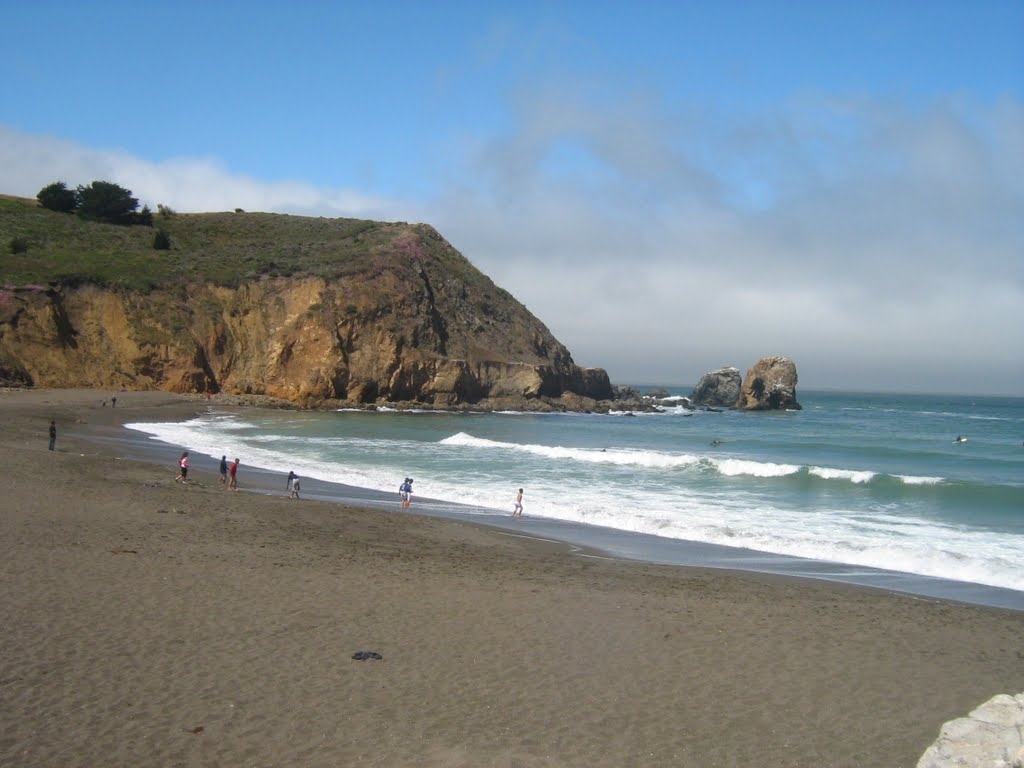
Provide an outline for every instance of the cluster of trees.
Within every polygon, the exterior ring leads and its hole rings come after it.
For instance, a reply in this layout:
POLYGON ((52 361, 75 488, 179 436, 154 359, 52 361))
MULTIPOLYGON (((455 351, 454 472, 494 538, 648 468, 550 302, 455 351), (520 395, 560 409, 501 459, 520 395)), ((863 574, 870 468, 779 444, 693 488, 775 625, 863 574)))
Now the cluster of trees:
MULTIPOLYGON (((131 191, 116 184, 105 181, 94 181, 88 185, 71 189, 61 180, 45 186, 37 195, 37 199, 44 208, 63 213, 75 213, 83 219, 127 226, 134 225, 153 226, 153 214, 147 205, 138 211, 138 199, 132 196, 131 191)), ((154 236, 153 248, 166 251, 172 247, 169 237, 163 229, 158 229, 154 236)), ((175 213, 170 207, 158 205, 159 214, 164 218, 170 218, 175 213)), ((27 243, 18 245, 22 250, 14 251, 15 245, 12 241, 11 247, 12 253, 27 252, 27 243)))
POLYGON ((37 199, 44 208, 58 212, 75 213, 84 219, 120 225, 137 225, 152 226, 153 216, 147 205, 138 211, 138 199, 132 196, 131 191, 111 182, 101 181, 94 181, 88 185, 72 190, 61 180, 45 186, 37 195, 37 199))

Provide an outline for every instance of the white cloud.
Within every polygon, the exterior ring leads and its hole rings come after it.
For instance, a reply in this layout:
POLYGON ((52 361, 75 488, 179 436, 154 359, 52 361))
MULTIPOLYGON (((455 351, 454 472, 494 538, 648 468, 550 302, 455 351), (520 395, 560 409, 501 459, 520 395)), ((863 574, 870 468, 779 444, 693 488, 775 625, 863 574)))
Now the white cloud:
POLYGON ((229 172, 214 158, 177 158, 161 162, 151 162, 120 151, 87 148, 59 138, 28 135, 0 125, 0 166, 5 169, 5 192, 33 198, 43 186, 60 179, 72 187, 98 180, 110 181, 129 188, 140 201, 154 209, 159 202, 180 211, 199 212, 233 210, 268 211, 327 216, 390 219, 399 218, 403 208, 398 202, 363 195, 354 190, 322 188, 303 182, 268 182, 229 172))

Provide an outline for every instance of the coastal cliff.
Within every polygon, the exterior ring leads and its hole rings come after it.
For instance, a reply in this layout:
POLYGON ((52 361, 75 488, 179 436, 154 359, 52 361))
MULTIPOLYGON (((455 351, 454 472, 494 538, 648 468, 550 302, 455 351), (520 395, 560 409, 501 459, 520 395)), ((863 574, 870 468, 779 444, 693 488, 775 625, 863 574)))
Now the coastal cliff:
POLYGON ((407 401, 445 406, 501 400, 609 399, 612 391, 605 370, 577 367, 567 349, 521 303, 490 281, 429 225, 260 214, 172 214, 156 222, 172 243, 170 251, 153 249, 153 229, 86 222, 9 199, 0 202, 0 239, 20 238, 27 251, 6 256, 0 276, 0 384, 45 387, 86 387, 266 395, 306 404, 329 400, 363 403, 407 401))

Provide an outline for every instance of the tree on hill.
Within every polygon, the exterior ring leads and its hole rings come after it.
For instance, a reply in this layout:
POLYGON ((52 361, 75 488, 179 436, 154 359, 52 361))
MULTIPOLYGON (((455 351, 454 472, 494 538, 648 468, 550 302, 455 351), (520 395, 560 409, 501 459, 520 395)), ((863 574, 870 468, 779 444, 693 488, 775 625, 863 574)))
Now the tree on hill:
POLYGON ((67 187, 66 182, 58 181, 48 185, 39 191, 36 198, 44 208, 59 212, 72 212, 78 207, 79 201, 77 193, 67 187))
POLYGON ((77 192, 79 201, 78 215, 85 219, 115 224, 130 225, 137 222, 138 216, 135 212, 138 207, 138 199, 132 196, 131 191, 113 183, 104 181, 93 181, 89 186, 78 186, 77 192))
POLYGON ((153 248, 157 250, 169 250, 171 246, 170 238, 164 229, 157 229, 154 236, 153 248))

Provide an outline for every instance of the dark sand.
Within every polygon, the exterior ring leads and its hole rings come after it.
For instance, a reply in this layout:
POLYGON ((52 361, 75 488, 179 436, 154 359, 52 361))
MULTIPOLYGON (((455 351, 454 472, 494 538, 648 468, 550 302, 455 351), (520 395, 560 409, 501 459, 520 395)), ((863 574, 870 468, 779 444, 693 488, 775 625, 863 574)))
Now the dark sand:
POLYGON ((924 599, 823 582, 583 557, 572 548, 461 522, 287 498, 283 486, 273 494, 226 492, 214 472, 199 469, 188 487, 174 483, 175 468, 118 456, 118 443, 84 438, 116 434, 120 420, 178 420, 206 407, 201 401, 157 393, 120 393, 116 411, 99 407, 105 393, 74 391, 0 391, 3 424, 0 533, 3 555, 0 613, 0 766, 711 766, 912 767, 946 720, 961 716, 996 693, 1024 691, 1024 613, 924 599), (46 450, 49 418, 58 422, 57 452, 46 450), (354 661, 353 652, 378 651, 382 660, 354 661))

